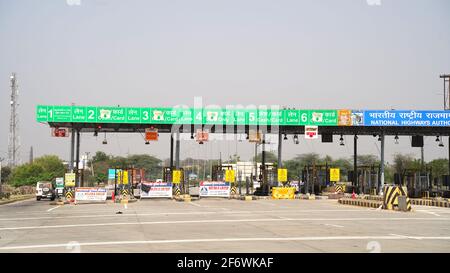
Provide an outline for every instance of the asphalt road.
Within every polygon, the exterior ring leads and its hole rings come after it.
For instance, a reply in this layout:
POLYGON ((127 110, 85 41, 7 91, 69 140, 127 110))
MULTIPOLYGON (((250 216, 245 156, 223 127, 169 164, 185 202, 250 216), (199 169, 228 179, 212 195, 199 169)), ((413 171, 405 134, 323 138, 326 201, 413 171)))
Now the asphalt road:
POLYGON ((450 208, 441 208, 414 206, 414 211, 409 213, 388 211, 341 205, 335 200, 262 200, 246 201, 222 199, 203 199, 188 203, 169 200, 142 200, 125 206, 111 203, 52 206, 46 201, 28 200, 0 206, 0 252, 201 252, 335 252, 450 252, 450 208))

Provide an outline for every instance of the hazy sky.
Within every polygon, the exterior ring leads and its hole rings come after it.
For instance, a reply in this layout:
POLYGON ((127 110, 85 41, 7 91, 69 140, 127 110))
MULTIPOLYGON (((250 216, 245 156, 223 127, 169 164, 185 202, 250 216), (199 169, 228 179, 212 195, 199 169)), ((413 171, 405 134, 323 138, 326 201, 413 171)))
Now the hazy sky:
MULTIPOLYGON (((35 155, 56 154, 67 160, 69 156, 69 139, 51 138, 49 126, 35 122, 35 108, 36 104, 150 106, 193 105, 195 96, 203 97, 203 104, 279 105, 298 108, 403 109, 442 109, 443 82, 438 75, 450 72, 450 0, 311 0, 307 1, 293 0, 163 0, 157 1, 103 0, 0 0, 0 157, 7 156, 9 120, 10 72, 16 72, 19 79, 21 155, 27 161, 30 146, 34 147, 35 155), (381 3, 369 6, 368 2, 381 3)), ((102 145, 103 135, 96 138, 89 134, 81 137, 82 153, 102 150, 110 154, 147 153, 166 159, 169 155, 169 138, 164 134, 156 144, 144 145, 141 135, 108 135, 108 145, 102 145)), ((217 157, 220 151, 225 159, 237 149, 242 158, 249 159, 255 147, 245 142, 226 141, 209 143, 201 146, 192 141, 182 141, 181 156, 217 157)), ((300 145, 292 145, 292 138, 285 142, 283 153, 285 159, 307 152, 327 153, 334 157, 351 157, 353 149, 352 138, 348 137, 347 146, 301 140, 300 145)), ((397 152, 420 155, 420 148, 410 148, 409 139, 401 137, 399 145, 393 145, 393 139, 387 139, 387 159, 397 152)), ((433 136, 425 139, 425 160, 448 156, 447 148, 439 148, 433 136)), ((376 138, 360 137, 359 153, 378 154, 376 138)))

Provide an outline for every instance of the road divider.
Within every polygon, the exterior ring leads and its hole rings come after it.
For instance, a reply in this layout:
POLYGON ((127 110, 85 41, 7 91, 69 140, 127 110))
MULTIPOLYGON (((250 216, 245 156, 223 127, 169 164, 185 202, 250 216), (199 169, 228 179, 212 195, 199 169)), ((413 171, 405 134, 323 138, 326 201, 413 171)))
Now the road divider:
POLYGON ((32 198, 36 198, 35 197, 34 193, 29 195, 16 196, 12 195, 9 199, 0 200, 0 205, 7 204, 15 202, 27 200, 32 198))
POLYGON ((347 205, 359 206, 373 208, 378 208, 381 206, 383 206, 383 202, 381 201, 374 200, 356 199, 344 198, 342 198, 338 201, 340 204, 347 205))
POLYGON ((448 200, 436 199, 410 199, 412 205, 429 206, 444 207, 448 208, 450 207, 450 203, 448 200))

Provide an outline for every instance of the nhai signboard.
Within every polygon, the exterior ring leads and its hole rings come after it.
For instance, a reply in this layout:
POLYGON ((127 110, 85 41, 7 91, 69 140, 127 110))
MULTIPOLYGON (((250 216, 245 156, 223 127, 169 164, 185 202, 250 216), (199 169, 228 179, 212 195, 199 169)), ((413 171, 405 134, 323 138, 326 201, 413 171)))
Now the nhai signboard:
POLYGON ((450 111, 428 111, 402 110, 365 110, 364 113, 364 126, 412 126, 439 127, 450 126, 450 111))

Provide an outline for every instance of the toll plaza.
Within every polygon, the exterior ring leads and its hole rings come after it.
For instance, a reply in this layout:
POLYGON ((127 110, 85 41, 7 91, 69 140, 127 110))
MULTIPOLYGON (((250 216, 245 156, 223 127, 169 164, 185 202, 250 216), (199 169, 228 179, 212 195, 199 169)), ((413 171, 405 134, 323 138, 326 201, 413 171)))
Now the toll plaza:
POLYGON ((133 252, 334 252, 449 252, 449 228, 448 174, 438 178, 429 166, 404 168, 385 180, 384 150, 386 141, 395 142, 398 136, 410 136, 412 147, 422 147, 424 136, 435 138, 440 147, 450 134, 450 111, 354 110, 249 109, 229 110, 202 108, 189 109, 165 108, 91 107, 73 106, 37 106, 37 119, 42 125, 58 132, 54 137, 70 138, 71 163, 65 176, 57 179, 59 188, 64 187, 64 197, 48 202, 31 199, 0 207, 2 240, 0 251, 17 252, 133 252), (96 135, 120 134, 123 133, 140 134, 142 138, 140 145, 158 141, 158 147, 165 147, 171 159, 152 164, 161 173, 153 175, 143 165, 115 164, 113 160, 102 162, 102 176, 108 178, 94 186, 84 179, 78 163, 82 141, 96 135), (255 147, 255 162, 210 160, 210 176, 192 178, 193 167, 180 161, 180 152, 189 146, 207 148, 215 134, 242 134, 249 143, 242 141, 252 152, 255 147), (353 143, 353 161, 328 160, 296 162, 298 158, 282 162, 283 153, 290 149, 304 150, 309 141, 322 145, 346 145, 344 136, 350 136, 353 143), (380 142, 379 162, 368 164, 360 154, 363 135, 380 142), (278 139, 278 156, 265 152, 274 137, 278 139), (167 134, 167 141, 161 141, 160 134, 167 134), (285 145, 287 139, 299 145, 285 145), (293 171, 291 164, 301 166, 293 171), (258 146, 263 151, 257 155, 258 146))
MULTIPOLYGON (((385 142, 387 137, 397 140, 399 136, 412 136, 411 147, 423 147, 423 136, 436 136, 442 143, 442 138, 450 136, 450 111, 432 110, 358 110, 340 109, 336 110, 282 109, 278 107, 245 109, 144 107, 76 106, 38 105, 36 109, 36 120, 58 130, 64 128, 71 132, 70 184, 66 182, 66 191, 68 197, 72 197, 74 188, 83 187, 83 180, 77 171, 80 154, 81 136, 115 133, 139 133, 145 135, 144 142, 157 141, 159 134, 170 134, 170 166, 165 167, 163 173, 163 181, 140 181, 140 196, 151 197, 180 197, 190 198, 192 194, 185 173, 181 167, 179 157, 181 146, 180 134, 187 133, 200 145, 208 141, 209 134, 246 134, 249 143, 262 146, 262 161, 258 170, 253 176, 261 185, 255 190, 249 193, 249 181, 245 182, 245 196, 274 196, 292 199, 302 193, 309 197, 326 193, 343 194, 362 195, 378 196, 373 198, 379 200, 388 191, 395 192, 395 203, 399 196, 408 196, 412 198, 433 197, 441 197, 448 193, 443 187, 439 189, 432 186, 438 184, 448 187, 449 175, 442 177, 432 177, 432 169, 411 170, 395 175, 395 181, 385 181, 385 142), (283 168, 282 157, 282 142, 291 136, 297 144, 299 137, 314 141, 321 141, 324 145, 338 141, 339 145, 343 145, 343 135, 353 136, 354 152, 353 158, 354 164, 351 170, 340 169, 328 164, 306 166, 302 172, 303 185, 290 186, 287 170, 283 168), (377 138, 381 144, 379 165, 358 165, 358 136, 370 135, 377 138), (266 134, 278 134, 278 164, 267 164, 265 157, 266 134), (156 195, 148 194, 153 192, 160 192, 156 195)), ((198 186, 199 190, 198 197, 216 196, 221 197, 239 196, 243 185, 235 180, 236 174, 232 166, 224 164, 213 166, 211 181, 201 181, 198 186)), ((118 182, 121 196, 133 197, 133 187, 129 182, 129 170, 119 170, 114 179, 118 182)), ((113 194, 118 195, 116 182, 113 194)), ((450 137, 448 147, 450 158, 450 137)))

